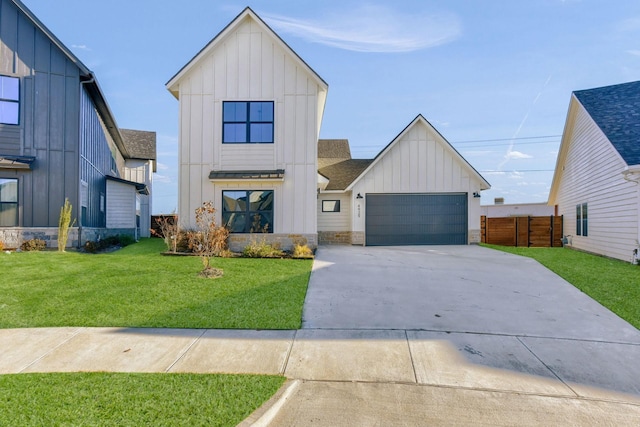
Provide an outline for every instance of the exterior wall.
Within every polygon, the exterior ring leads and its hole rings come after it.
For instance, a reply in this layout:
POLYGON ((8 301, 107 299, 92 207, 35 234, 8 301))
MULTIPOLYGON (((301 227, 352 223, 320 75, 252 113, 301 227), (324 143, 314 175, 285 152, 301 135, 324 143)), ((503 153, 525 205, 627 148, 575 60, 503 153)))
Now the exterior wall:
POLYGON ((317 198, 318 236, 318 242, 322 244, 351 244, 352 240, 351 231, 351 192, 346 193, 320 193, 317 198), (322 212, 322 200, 340 200, 340 212, 322 212))
MULTIPOLYGON (((17 228, 2 227, 0 230, 0 241, 4 243, 5 247, 9 249, 18 249, 24 241, 37 238, 45 241, 48 248, 57 248, 58 242, 58 227, 47 227, 27 228, 15 227, 17 228)), ((78 227, 70 227, 69 232, 68 239, 66 247, 78 247, 78 227)))
POLYGON ((365 231, 365 199, 356 199, 354 195, 361 194, 365 197, 369 193, 468 193, 468 243, 480 243, 480 198, 474 198, 473 193, 480 190, 481 182, 472 176, 468 166, 460 160, 454 150, 434 131, 419 120, 398 140, 352 188, 353 209, 352 222, 352 231, 354 231, 354 244, 364 243, 362 237, 365 231))
POLYGON ((556 166, 563 169, 557 193, 558 214, 564 216, 564 232, 568 237, 571 246, 582 250, 628 261, 632 260, 633 252, 638 246, 638 185, 624 180, 622 173, 627 165, 584 109, 578 106, 568 142, 569 146, 564 163, 556 166), (576 236, 576 204, 588 203, 588 236, 576 236))
POLYGON ((179 215, 185 226, 194 225, 194 210, 205 201, 214 200, 220 222, 221 201, 220 192, 222 188, 255 189, 277 187, 274 217, 274 233, 315 235, 317 231, 316 201, 317 161, 317 139, 319 131, 319 87, 313 76, 292 57, 271 34, 263 32, 259 24, 248 17, 223 39, 214 50, 180 80, 179 87, 180 114, 179 189, 179 215), (274 101, 274 144, 222 144, 222 102, 228 100, 259 101, 274 101), (285 180, 276 184, 251 182, 221 184, 209 182, 208 175, 213 170, 244 170, 249 169, 268 170, 285 169, 285 180))
POLYGON ((531 203, 527 204, 516 204, 494 205, 481 205, 481 215, 491 218, 496 217, 527 216, 549 216, 554 215, 555 208, 545 203, 531 203))
MULTIPOLYGON (((152 161, 142 160, 130 159, 125 161, 125 165, 122 178, 133 182, 144 183, 150 190, 152 187, 152 182, 153 166, 152 161)), ((152 197, 150 193, 149 195, 139 195, 140 205, 140 237, 150 237, 152 204, 152 197)))
POLYGON ((106 218, 106 228, 113 229, 121 228, 125 229, 136 228, 136 190, 132 185, 111 181, 107 181, 106 218))
POLYGON ((105 206, 100 203, 101 196, 106 200, 107 185, 105 176, 110 175, 119 176, 117 166, 118 152, 110 136, 106 131, 102 121, 99 116, 91 99, 83 87, 81 97, 80 168, 80 180, 87 184, 86 189, 87 193, 85 197, 81 197, 81 204, 86 202, 86 212, 82 219, 82 225, 89 227, 106 227, 106 215, 105 206))
POLYGON ((80 87, 78 67, 70 61, 58 47, 8 0, 0 0, 0 74, 20 77, 20 125, 0 125, 0 154, 15 154, 37 157, 30 171, 0 170, 0 178, 19 178, 19 225, 25 227, 38 227, 57 226, 60 208, 67 197, 74 208, 78 205, 78 140, 78 111, 80 87))

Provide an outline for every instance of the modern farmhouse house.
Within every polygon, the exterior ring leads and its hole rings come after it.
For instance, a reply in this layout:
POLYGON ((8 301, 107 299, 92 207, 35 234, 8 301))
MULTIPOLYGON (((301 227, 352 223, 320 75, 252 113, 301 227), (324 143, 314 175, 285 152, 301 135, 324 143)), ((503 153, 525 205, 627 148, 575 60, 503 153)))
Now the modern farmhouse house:
POLYGON ((195 209, 205 201, 213 201, 220 222, 231 229, 230 246, 236 250, 247 244, 255 232, 266 232, 265 238, 279 242, 286 248, 302 238, 313 247, 320 241, 375 245, 421 244, 466 244, 480 241, 480 192, 490 185, 420 114, 374 159, 364 160, 351 159, 347 140, 318 140, 328 88, 327 83, 315 72, 263 21, 250 8, 246 8, 167 83, 167 88, 179 101, 179 215, 185 226, 193 226, 195 209))
POLYGON ((564 227, 567 244, 575 248, 627 261, 636 259, 640 238, 640 81, 574 92, 571 96, 568 112, 548 203, 555 206, 559 214, 564 216, 564 227))
POLYGON ((148 235, 150 226, 152 175, 155 169, 155 133, 120 130, 94 74, 18 0, 0 0, 0 239, 9 247, 17 247, 24 240, 36 237, 46 240, 51 247, 56 245, 60 209, 67 197, 74 208, 75 226, 71 231, 69 245, 75 245, 111 234, 148 235))

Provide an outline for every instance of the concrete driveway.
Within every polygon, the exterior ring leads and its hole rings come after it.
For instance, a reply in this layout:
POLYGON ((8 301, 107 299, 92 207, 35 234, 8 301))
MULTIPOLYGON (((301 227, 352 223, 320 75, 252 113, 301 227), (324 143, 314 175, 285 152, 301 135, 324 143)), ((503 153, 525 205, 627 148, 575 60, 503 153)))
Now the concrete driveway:
POLYGON ((303 316, 303 328, 311 331, 342 330, 404 330, 408 338, 426 343, 447 341, 469 363, 556 379, 581 386, 592 386, 640 395, 640 331, 633 327, 577 289, 533 260, 477 246, 436 246, 388 247, 323 246, 318 251, 310 281, 303 316))

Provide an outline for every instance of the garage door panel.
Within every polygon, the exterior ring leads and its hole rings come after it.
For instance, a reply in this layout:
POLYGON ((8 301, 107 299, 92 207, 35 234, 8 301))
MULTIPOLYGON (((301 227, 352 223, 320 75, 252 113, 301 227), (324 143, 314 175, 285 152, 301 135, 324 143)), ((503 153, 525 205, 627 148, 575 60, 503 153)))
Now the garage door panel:
POLYGON ((467 208, 467 195, 463 193, 449 193, 445 194, 368 194, 366 200, 366 245, 426 245, 467 244, 468 213, 467 208))

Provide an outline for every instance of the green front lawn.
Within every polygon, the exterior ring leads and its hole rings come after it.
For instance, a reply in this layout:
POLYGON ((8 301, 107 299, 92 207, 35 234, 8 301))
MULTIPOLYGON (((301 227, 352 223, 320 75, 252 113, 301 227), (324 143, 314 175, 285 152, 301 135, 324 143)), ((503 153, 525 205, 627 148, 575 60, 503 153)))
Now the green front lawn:
POLYGON ((566 248, 534 248, 508 247, 482 244, 484 246, 515 254, 533 258, 606 307, 631 324, 640 329, 640 267, 626 262, 593 255, 566 248))
POLYGON ((198 257, 161 256, 165 244, 159 239, 148 239, 109 254, 97 254, 45 252, 0 253, 0 328, 68 326, 85 326, 197 328, 288 329, 298 329, 301 325, 302 308, 312 264, 312 260, 275 259, 215 258, 212 265, 224 269, 224 277, 216 279, 204 279, 196 276, 203 267, 198 257))
POLYGON ((13 426, 46 426, 71 425, 96 426, 100 425, 131 426, 235 426, 271 397, 285 381, 283 377, 238 375, 156 374, 69 373, 65 374, 32 374, 0 375, 0 425, 13 426))

